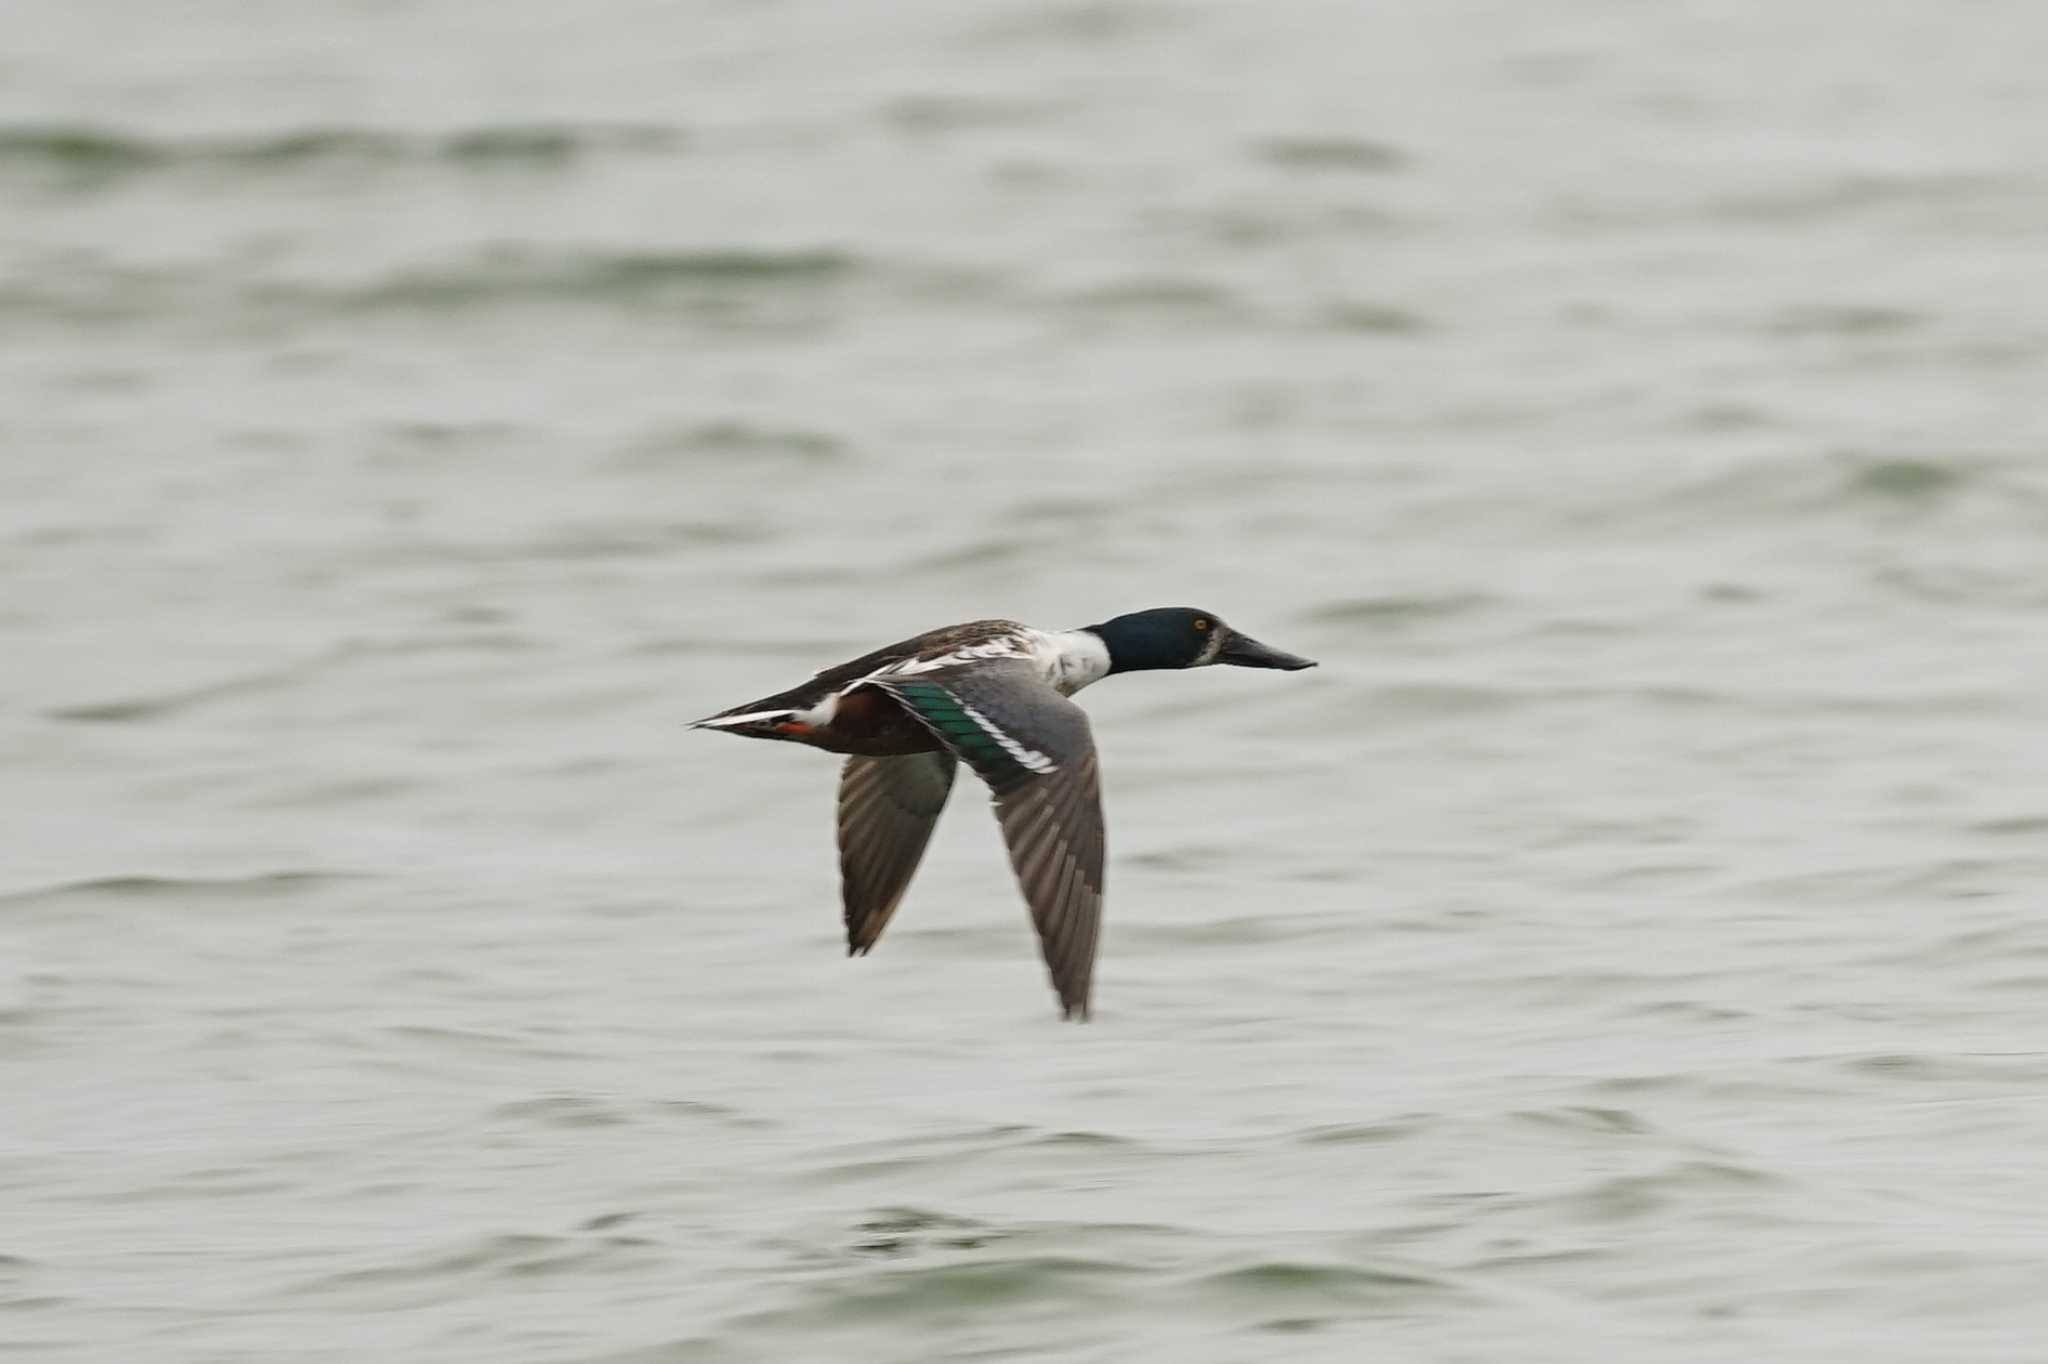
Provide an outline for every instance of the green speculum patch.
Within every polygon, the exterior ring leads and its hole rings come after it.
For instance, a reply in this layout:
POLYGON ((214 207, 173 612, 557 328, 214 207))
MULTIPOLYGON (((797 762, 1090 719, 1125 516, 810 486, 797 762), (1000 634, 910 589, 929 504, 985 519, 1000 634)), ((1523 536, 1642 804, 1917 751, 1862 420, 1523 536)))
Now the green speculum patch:
POLYGON ((901 689, 902 696, 915 710, 939 728, 945 736, 963 750, 980 750, 996 747, 996 740, 974 720, 965 713, 960 702, 944 689, 928 684, 906 684, 901 689))

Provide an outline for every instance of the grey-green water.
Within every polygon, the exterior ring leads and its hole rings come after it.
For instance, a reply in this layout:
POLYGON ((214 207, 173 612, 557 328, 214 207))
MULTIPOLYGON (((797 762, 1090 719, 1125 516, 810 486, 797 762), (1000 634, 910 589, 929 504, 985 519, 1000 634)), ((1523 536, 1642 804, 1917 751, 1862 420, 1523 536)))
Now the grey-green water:
POLYGON ((11 0, 0 80, 0 1347, 30 1361, 1310 1360, 2029 1361, 2048 1334, 2048 316, 2043 310, 2048 12, 2030 3, 819 4, 179 4, 11 0), (1095 1024, 1060 1025, 980 792, 963 784, 910 899, 874 957, 847 962, 838 940, 829 758, 683 731, 683 722, 920 627, 994 613, 1060 626, 1186 601, 1325 662, 1317 673, 1117 678, 1086 694, 1105 759, 1113 864, 1095 1024))

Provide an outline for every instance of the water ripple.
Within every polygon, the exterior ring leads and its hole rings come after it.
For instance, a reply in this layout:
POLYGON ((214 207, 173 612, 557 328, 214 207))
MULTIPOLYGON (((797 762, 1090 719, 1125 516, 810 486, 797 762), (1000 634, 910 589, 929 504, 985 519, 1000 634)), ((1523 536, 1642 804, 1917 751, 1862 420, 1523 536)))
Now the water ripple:
POLYGON ((75 900, 100 901, 146 900, 215 902, 247 899, 264 900, 360 879, 363 873, 294 869, 230 876, 171 876, 142 874, 89 878, 26 889, 0 892, 0 904, 24 907, 54 905, 75 900))
POLYGON ((92 124, 0 125, 0 172, 56 173, 73 180, 97 185, 147 174, 199 169, 261 174, 315 169, 400 167, 424 162, 460 168, 558 169, 593 155, 624 153, 674 153, 686 144, 680 129, 658 125, 533 123, 482 126, 439 133, 421 133, 369 127, 312 127, 278 133, 172 138, 92 124))
POLYGON ((1397 148, 1389 144, 1358 138, 1334 136, 1294 136, 1270 138, 1256 146, 1255 154, 1265 162, 1284 169, 1297 171, 1383 174, 1405 168, 1409 159, 1397 148))

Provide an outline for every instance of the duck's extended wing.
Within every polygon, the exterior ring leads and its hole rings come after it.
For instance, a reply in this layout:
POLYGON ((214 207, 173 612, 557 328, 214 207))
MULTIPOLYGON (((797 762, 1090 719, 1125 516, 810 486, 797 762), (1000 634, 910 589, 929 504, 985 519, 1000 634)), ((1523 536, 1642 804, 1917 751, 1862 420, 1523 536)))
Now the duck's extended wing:
POLYGON ((869 952, 898 904, 921 858, 954 781, 956 761, 944 751, 891 757, 851 757, 844 766, 839 789, 837 829, 849 955, 869 952))
POLYGON ((1097 757, 1085 712, 1051 688, 1030 663, 1002 660, 875 680, 989 784, 1020 887, 1033 915, 1044 956, 1065 1015, 1087 1018, 1101 912, 1105 845, 1097 757))

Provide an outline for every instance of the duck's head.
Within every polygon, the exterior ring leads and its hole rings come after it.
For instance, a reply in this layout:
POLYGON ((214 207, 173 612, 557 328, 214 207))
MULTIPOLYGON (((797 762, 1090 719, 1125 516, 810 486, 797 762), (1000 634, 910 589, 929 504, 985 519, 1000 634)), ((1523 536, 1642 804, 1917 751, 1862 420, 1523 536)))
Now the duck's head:
POLYGON ((1315 661, 1272 648, 1230 628, 1214 613, 1195 608, 1166 607, 1125 614, 1087 628, 1103 640, 1111 657, 1110 673, 1159 669, 1176 669, 1215 664, 1293 670, 1316 666, 1315 661))

